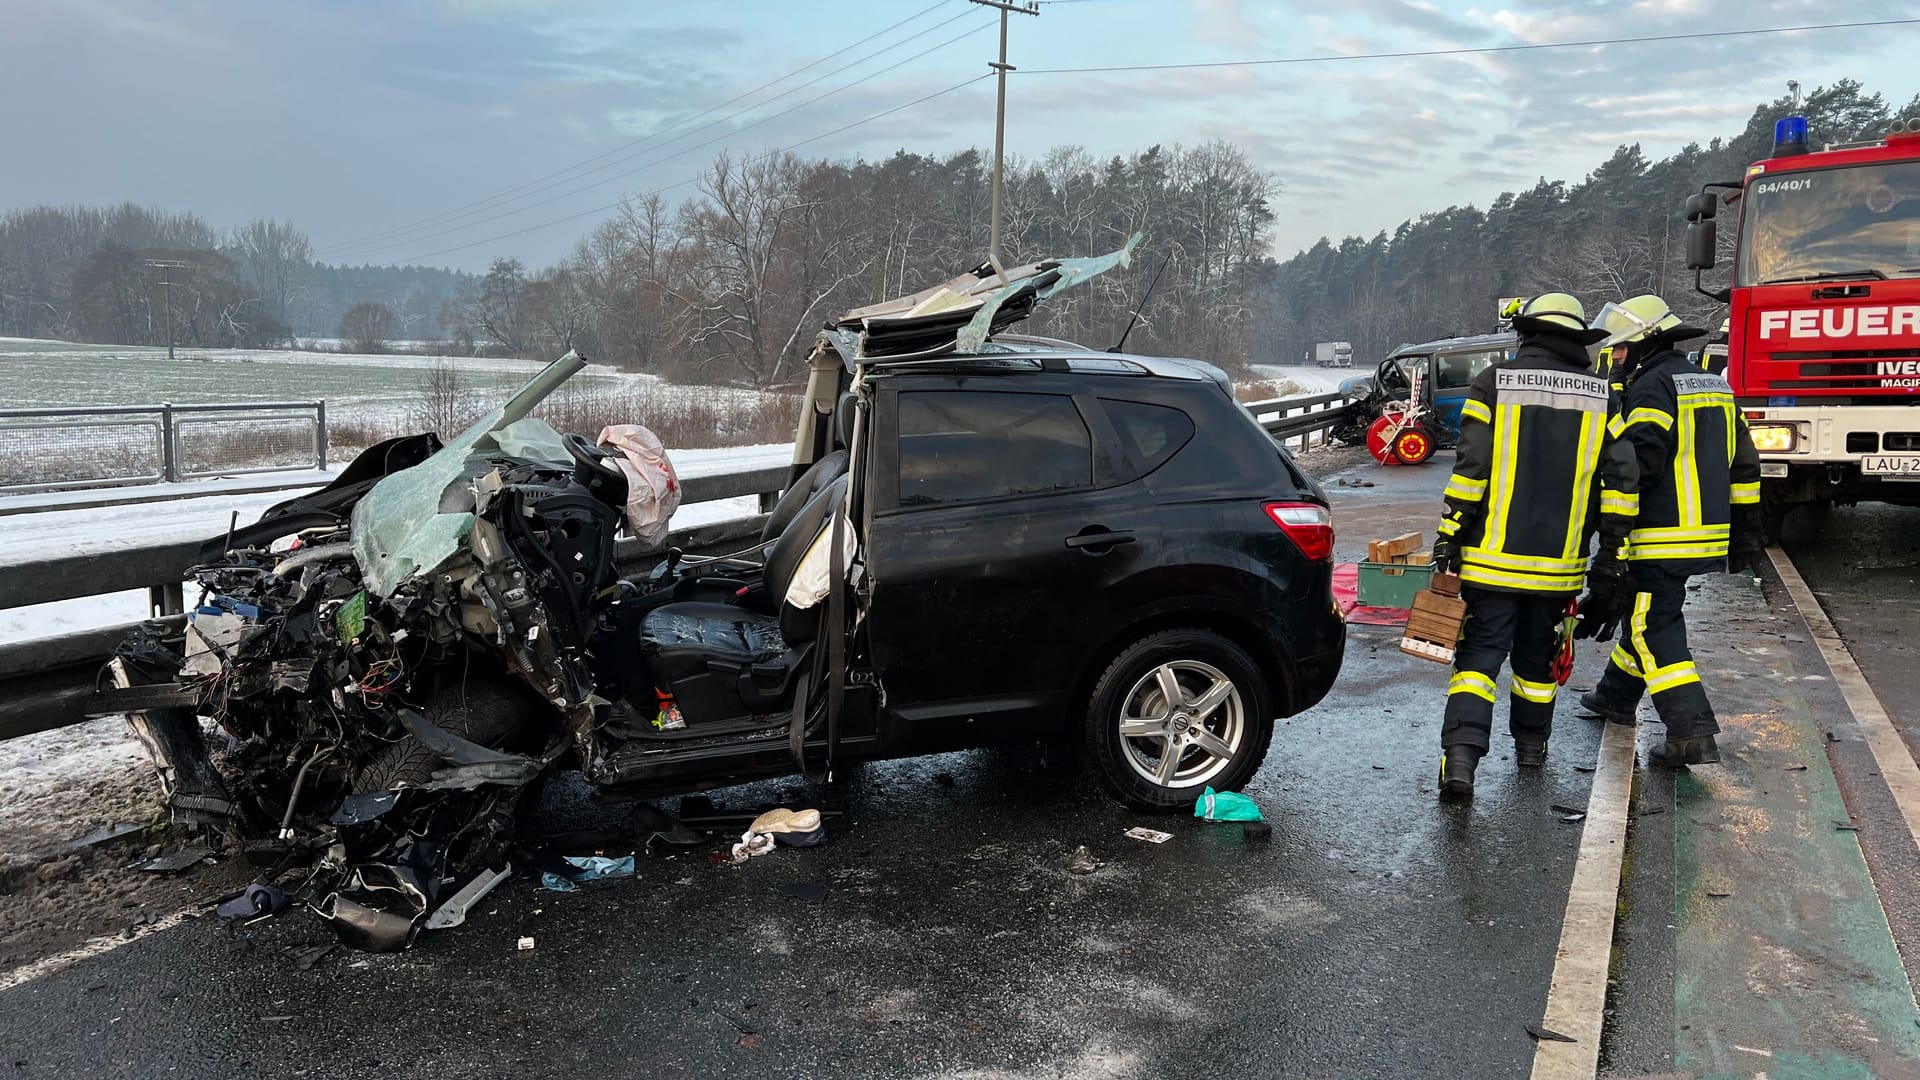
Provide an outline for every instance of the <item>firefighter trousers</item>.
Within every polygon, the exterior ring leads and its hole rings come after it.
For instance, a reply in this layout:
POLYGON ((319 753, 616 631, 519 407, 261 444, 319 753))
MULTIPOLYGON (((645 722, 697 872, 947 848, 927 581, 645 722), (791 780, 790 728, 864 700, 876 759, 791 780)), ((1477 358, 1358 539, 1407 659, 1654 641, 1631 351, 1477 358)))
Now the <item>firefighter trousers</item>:
POLYGON ((1552 673, 1561 623, 1570 596, 1499 591, 1468 585, 1461 590, 1467 613, 1450 683, 1441 736, 1442 747, 1468 746, 1485 753, 1490 746, 1497 677, 1503 662, 1511 658, 1509 729, 1514 740, 1543 743, 1549 738, 1557 684, 1552 673))
POLYGON ((1623 620, 1620 636, 1595 693, 1609 710, 1630 714, 1636 708, 1643 692, 1651 691, 1653 703, 1670 739, 1715 734, 1719 729, 1690 651, 1683 612, 1688 572, 1652 562, 1634 564, 1632 573, 1637 592, 1632 613, 1623 620))

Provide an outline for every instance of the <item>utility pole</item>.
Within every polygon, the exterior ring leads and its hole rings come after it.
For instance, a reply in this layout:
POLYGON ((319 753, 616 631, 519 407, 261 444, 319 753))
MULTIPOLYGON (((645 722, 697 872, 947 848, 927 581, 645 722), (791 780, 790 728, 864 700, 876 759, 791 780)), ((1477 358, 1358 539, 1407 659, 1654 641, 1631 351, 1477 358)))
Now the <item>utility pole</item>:
POLYGON ((1006 73, 1014 69, 1007 61, 1009 13, 1020 13, 1037 16, 1040 12, 1037 0, 1017 3, 1006 0, 970 0, 975 3, 998 9, 1000 13, 999 61, 988 66, 997 72, 998 92, 997 98, 994 166, 992 178, 989 262, 1004 275, 1000 244, 1001 237, 1005 110, 1006 104, 1006 73))
MULTIPOLYGON (((163 300, 166 310, 168 353, 169 360, 174 360, 174 335, 173 312, 171 301, 171 288, 175 283, 170 280, 163 280, 156 283, 163 286, 163 300)), ((184 261, 164 260, 148 260, 147 264, 149 268, 165 271, 188 268, 190 264, 184 261)))

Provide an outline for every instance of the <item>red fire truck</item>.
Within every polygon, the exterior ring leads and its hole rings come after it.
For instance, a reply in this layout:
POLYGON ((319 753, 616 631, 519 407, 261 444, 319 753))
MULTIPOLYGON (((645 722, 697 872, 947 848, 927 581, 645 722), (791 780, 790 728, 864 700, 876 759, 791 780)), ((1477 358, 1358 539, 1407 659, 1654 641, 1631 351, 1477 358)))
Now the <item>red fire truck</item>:
POLYGON ((1773 156, 1752 165, 1740 182, 1709 184, 1686 201, 1689 267, 1699 271, 1715 266, 1717 188, 1739 219, 1731 289, 1706 294, 1731 305, 1726 376, 1746 416, 1763 463, 1762 505, 1770 537, 1793 506, 1874 501, 1920 506, 1920 116, 1895 122, 1884 139, 1809 151, 1806 118, 1791 115, 1777 122, 1773 156))

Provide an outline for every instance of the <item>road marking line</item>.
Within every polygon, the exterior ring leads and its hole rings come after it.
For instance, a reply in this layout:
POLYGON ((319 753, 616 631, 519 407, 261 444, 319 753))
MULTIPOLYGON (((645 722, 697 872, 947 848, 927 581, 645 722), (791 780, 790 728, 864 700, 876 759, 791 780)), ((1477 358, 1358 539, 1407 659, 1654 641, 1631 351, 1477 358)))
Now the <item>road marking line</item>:
POLYGON ((1607 723, 1604 727, 1544 1014, 1541 1026, 1574 1038, 1574 1042, 1537 1041, 1531 1080, 1592 1080, 1597 1072, 1615 922, 1619 897, 1637 733, 1635 726, 1607 723))
POLYGON ((1768 554, 1803 621, 1821 653, 1867 745, 1916 845, 1920 847, 1920 767, 1844 642, 1811 591, 1783 551, 1777 547, 1769 547, 1768 554))
POLYGON ((170 914, 138 928, 131 936, 97 937, 67 952, 45 957, 6 971, 0 971, 0 993, 64 970, 82 961, 110 953, 144 938, 173 928, 194 917, 198 912, 188 910, 170 914))

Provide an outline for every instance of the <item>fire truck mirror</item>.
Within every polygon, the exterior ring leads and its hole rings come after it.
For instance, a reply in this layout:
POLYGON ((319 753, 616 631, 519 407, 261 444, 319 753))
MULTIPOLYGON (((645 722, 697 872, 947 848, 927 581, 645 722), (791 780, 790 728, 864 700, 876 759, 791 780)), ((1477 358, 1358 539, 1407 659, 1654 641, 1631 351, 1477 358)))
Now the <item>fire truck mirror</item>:
POLYGON ((1715 267, 1717 252, 1717 223, 1709 217, 1703 220, 1692 220, 1687 227, 1687 269, 1706 270, 1715 267))
POLYGON ((1685 220, 1695 222, 1711 220, 1716 216, 1718 199, 1713 193, 1703 191, 1691 195, 1685 200, 1684 209, 1685 220))

